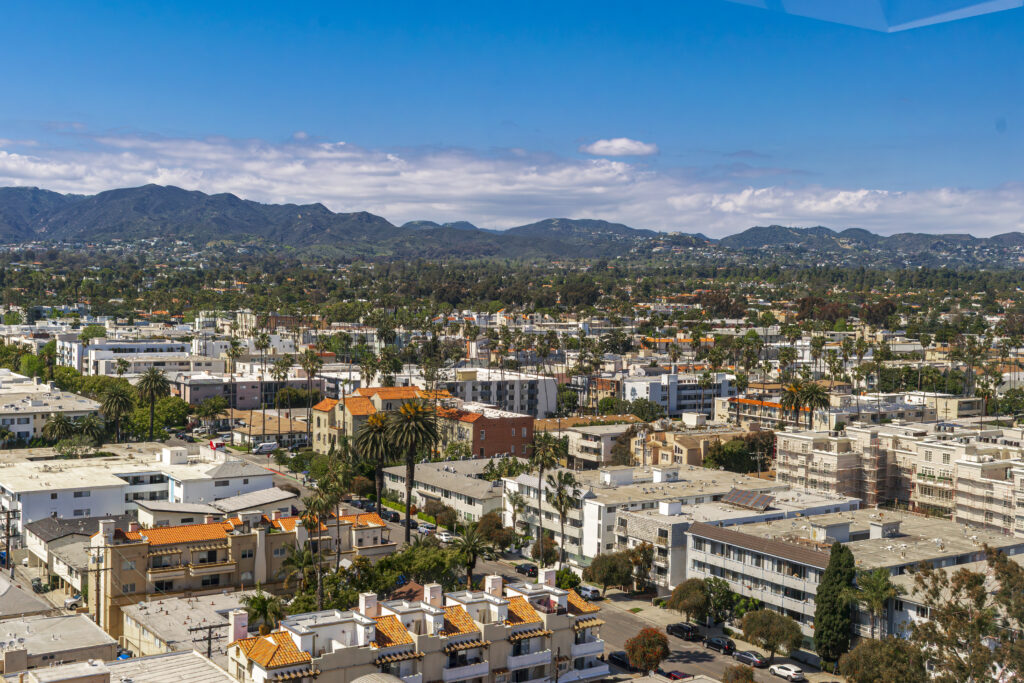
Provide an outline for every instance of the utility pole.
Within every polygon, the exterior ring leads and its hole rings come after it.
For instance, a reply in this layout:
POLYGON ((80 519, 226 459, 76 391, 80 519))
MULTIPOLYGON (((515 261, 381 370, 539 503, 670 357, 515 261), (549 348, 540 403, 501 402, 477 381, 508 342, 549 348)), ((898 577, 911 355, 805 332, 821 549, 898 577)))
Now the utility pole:
POLYGON ((6 558, 5 568, 11 568, 13 564, 11 556, 11 517, 17 515, 17 511, 10 509, 2 509, 0 513, 4 515, 5 519, 4 524, 5 559, 6 558))
POLYGON ((223 624, 214 624, 212 625, 191 627, 187 629, 190 633, 201 631, 206 631, 206 636, 200 639, 206 641, 207 646, 206 651, 206 655, 208 659, 212 659, 212 644, 213 640, 220 640, 224 638, 224 634, 213 635, 213 629, 223 628, 223 624))

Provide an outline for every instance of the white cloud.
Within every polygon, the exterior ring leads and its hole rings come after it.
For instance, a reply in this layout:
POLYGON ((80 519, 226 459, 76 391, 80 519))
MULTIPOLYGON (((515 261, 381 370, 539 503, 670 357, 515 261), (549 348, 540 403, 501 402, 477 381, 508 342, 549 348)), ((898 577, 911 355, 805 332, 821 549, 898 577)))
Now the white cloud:
POLYGON ((656 144, 620 137, 621 138, 604 139, 598 140, 588 145, 584 145, 579 148, 580 152, 598 156, 647 156, 657 154, 659 149, 656 144))
POLYGON ((397 223, 412 219, 467 220, 484 227, 509 227, 548 217, 598 217, 642 228, 722 235, 765 224, 824 225, 839 229, 854 226, 882 233, 913 232, 968 232, 979 236, 1024 229, 1024 184, 985 189, 938 188, 905 193, 879 188, 800 187, 773 185, 768 177, 757 186, 748 175, 715 175, 712 181, 699 171, 658 171, 616 159, 564 160, 519 149, 488 155, 462 150, 369 150, 347 143, 293 139, 276 145, 264 141, 219 138, 179 139, 110 135, 86 139, 73 148, 17 147, 0 143, 0 185, 37 186, 63 192, 88 193, 155 182, 208 192, 231 192, 248 199, 266 202, 322 203, 336 211, 371 211, 397 223))

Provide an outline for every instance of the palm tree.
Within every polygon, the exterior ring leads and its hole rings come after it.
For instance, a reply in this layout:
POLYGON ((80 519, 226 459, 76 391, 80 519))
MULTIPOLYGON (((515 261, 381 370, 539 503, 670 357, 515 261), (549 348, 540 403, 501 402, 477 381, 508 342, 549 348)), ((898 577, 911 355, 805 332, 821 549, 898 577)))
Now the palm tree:
POLYGON ((453 541, 451 546, 461 558, 466 571, 467 581, 467 589, 471 589, 473 572, 479 558, 492 559, 497 555, 493 544, 478 530, 478 526, 475 522, 469 526, 462 535, 453 541))
POLYGON ((0 448, 6 447, 8 441, 14 437, 14 433, 6 426, 0 426, 0 448))
POLYGON ((312 421, 310 417, 312 405, 312 391, 313 381, 317 373, 322 367, 322 360, 313 349, 308 349, 303 352, 299 358, 299 363, 306 375, 307 391, 307 444, 312 444, 311 435, 312 421))
POLYGON ((90 413, 77 420, 75 424, 77 431, 97 445, 102 445, 103 438, 106 432, 106 424, 102 417, 94 413, 90 413))
POLYGON ((288 555, 282 562, 282 569, 284 573, 284 581, 283 585, 286 589, 293 578, 297 578, 299 586, 299 592, 304 592, 308 584, 310 572, 314 571, 316 561, 311 548, 308 544, 302 545, 296 544, 288 548, 288 555))
POLYGON ((781 407, 784 411, 788 411, 792 413, 794 417, 794 425, 799 426, 799 412, 803 406, 803 396, 801 390, 801 382, 798 380, 789 384, 784 387, 782 396, 780 401, 781 407))
POLYGON ((704 408, 705 394, 706 390, 713 386, 713 378, 709 371, 705 370, 698 378, 698 385, 700 389, 700 395, 701 397, 698 412, 703 412, 704 408))
POLYGON ((44 438, 53 442, 57 442, 70 437, 75 433, 75 426, 74 422, 65 416, 62 412, 51 414, 46 422, 42 431, 44 438))
POLYGON ((738 373, 736 376, 735 383, 737 394, 735 398, 736 416, 736 422, 738 426, 740 422, 740 394, 745 394, 749 386, 749 375, 745 373, 738 373))
POLYGON ((119 358, 116 362, 116 367, 115 371, 117 376, 121 377, 126 374, 130 367, 130 365, 127 360, 123 358, 119 358))
POLYGON ((116 434, 116 443, 121 440, 121 420, 135 408, 135 401, 131 387, 126 382, 120 381, 108 386, 102 395, 100 407, 103 416, 114 423, 116 434))
POLYGON ((383 490, 383 471, 385 466, 390 459, 391 443, 388 436, 388 421, 385 413, 376 413, 369 416, 365 422, 358 428, 355 434, 355 448, 364 462, 372 463, 375 473, 376 502, 380 503, 383 490))
POLYGON ((548 487, 546 495, 547 502, 556 510, 559 516, 560 530, 560 559, 559 568, 563 568, 565 561, 565 548, 566 542, 564 534, 565 522, 570 511, 578 506, 582 493, 572 471, 562 470, 553 475, 549 474, 546 480, 548 487))
POLYGON ((857 588, 853 589, 853 599, 867 608, 871 622, 871 638, 875 638, 876 625, 884 615, 889 601, 898 597, 906 592, 904 588, 892 582, 889 570, 885 568, 878 568, 873 571, 862 571, 858 573, 857 582, 857 588))
POLYGON ((322 527, 324 519, 328 516, 332 503, 324 491, 318 490, 316 494, 302 499, 305 509, 301 517, 303 524, 307 531, 311 544, 315 534, 317 540, 315 569, 317 606, 318 610, 323 608, 322 556, 323 546, 323 534, 322 527))
POLYGON ((149 369, 142 375, 136 387, 141 399, 149 404, 149 440, 152 441, 154 437, 155 404, 158 399, 169 395, 170 385, 163 371, 154 367, 149 369))
POLYGON ((509 507, 511 511, 512 529, 518 536, 518 528, 517 524, 518 516, 526 507, 526 500, 520 493, 510 490, 506 490, 505 494, 509 507))
POLYGON ((229 342, 229 345, 226 354, 230 364, 230 374, 233 376, 236 370, 237 359, 241 357, 242 353, 241 343, 236 338, 232 337, 229 342))
POLYGON ((800 386, 801 404, 808 409, 807 424, 808 430, 812 429, 812 423, 814 411, 824 409, 829 406, 829 395, 827 390, 817 382, 813 381, 806 381, 800 386))
MULTIPOLYGON (((291 354, 285 354, 274 362, 270 372, 272 378, 280 385, 286 381, 289 375, 293 361, 291 354)), ((278 397, 282 386, 275 387, 275 407, 280 408, 278 397)))
MULTIPOLYGON (((266 372, 266 352, 270 347, 270 336, 264 331, 257 334, 254 342, 254 346, 260 355, 260 362, 261 368, 258 380, 259 401, 261 413, 265 410, 265 404, 263 394, 263 388, 264 376, 266 372)), ((262 441, 266 443, 266 421, 264 413, 262 421, 263 429, 262 441)))
POLYGON ((266 593, 258 585, 255 593, 243 596, 242 603, 247 613, 249 624, 260 623, 259 630, 260 635, 266 635, 276 628, 279 622, 285 615, 285 607, 280 597, 266 593))
MULTIPOLYGON (((530 459, 530 465, 538 471, 538 488, 537 492, 538 508, 538 539, 543 539, 543 494, 544 470, 554 468, 557 464, 557 454, 558 448, 555 438, 546 432, 536 436, 530 459)), ((542 552, 540 562, 543 568, 543 554, 542 552)), ((541 546, 543 549, 543 541, 541 540, 541 546)))
POLYGON ((405 539, 407 543, 411 535, 410 522, 412 502, 412 492, 415 476, 415 466, 418 452, 436 443, 438 435, 436 416, 430 405, 418 400, 414 400, 403 404, 398 411, 391 413, 388 418, 387 434, 390 441, 397 450, 404 453, 406 468, 405 486, 406 490, 406 516, 405 539))
MULTIPOLYGON (((343 497, 351 485, 352 473, 349 464, 349 449, 347 437, 343 436, 338 449, 332 443, 328 456, 328 460, 324 474, 318 483, 321 489, 326 493, 333 505, 335 516, 335 539, 340 539, 340 505, 343 497), (337 454, 341 451, 342 457, 337 454)), ((336 543, 336 571, 340 571, 341 554, 341 543, 336 543)))

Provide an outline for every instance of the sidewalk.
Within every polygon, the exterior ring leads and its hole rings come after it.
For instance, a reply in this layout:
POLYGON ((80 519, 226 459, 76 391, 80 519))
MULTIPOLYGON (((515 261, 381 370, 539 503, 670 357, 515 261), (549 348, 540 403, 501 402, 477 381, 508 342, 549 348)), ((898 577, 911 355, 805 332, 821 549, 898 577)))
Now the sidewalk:
MULTIPOLYGON (((609 589, 605 595, 605 599, 599 603, 603 609, 616 610, 629 613, 638 618, 648 621, 655 627, 662 628, 670 624, 684 621, 683 615, 672 610, 655 607, 649 600, 637 599, 617 589, 609 589)), ((799 666, 804 672, 810 683, 825 683, 846 681, 843 677, 818 671, 803 663, 792 660, 777 653, 775 657, 775 663, 790 663, 799 666)), ((738 651, 752 650, 764 655, 768 654, 761 648, 742 640, 738 635, 739 630, 731 627, 732 635, 728 636, 735 642, 738 651)), ((722 634, 722 627, 709 627, 701 626, 702 633, 713 636, 722 634)))

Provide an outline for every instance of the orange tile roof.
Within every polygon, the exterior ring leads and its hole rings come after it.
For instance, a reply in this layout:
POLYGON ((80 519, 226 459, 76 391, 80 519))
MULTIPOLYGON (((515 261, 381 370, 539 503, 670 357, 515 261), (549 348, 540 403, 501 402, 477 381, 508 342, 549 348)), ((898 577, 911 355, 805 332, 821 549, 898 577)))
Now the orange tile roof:
POLYGON ((507 621, 510 625, 529 624, 542 622, 540 616, 524 597, 520 596, 515 596, 509 599, 509 617, 507 621))
POLYGON ((462 605, 453 605, 444 608, 445 613, 443 630, 442 635, 447 636, 461 635, 469 633, 479 632, 479 629, 467 613, 462 605))
POLYGON ((482 418, 484 416, 479 413, 475 413, 457 409, 449 408, 438 408, 437 413, 438 417, 465 422, 474 422, 482 418))
POLYGON ((295 644, 290 634, 284 631, 277 631, 264 636, 245 639, 234 642, 245 652, 249 659, 258 664, 265 669, 272 669, 312 662, 311 654, 299 649, 295 644))
POLYGON ((313 410, 324 412, 328 412, 334 409, 339 401, 336 399, 325 398, 312 407, 313 410))
POLYGON ((415 399, 420 397, 420 390, 416 387, 367 387, 356 389, 357 393, 361 396, 366 397, 378 396, 385 400, 390 400, 415 399))
POLYGON ((408 631, 397 617, 393 615, 387 615, 375 618, 376 624, 376 630, 375 643, 377 647, 388 647, 406 644, 412 644, 413 640, 408 631))
POLYGON ((346 399, 344 404, 347 411, 353 415, 358 416, 366 416, 375 414, 378 411, 369 398, 362 396, 354 396, 346 399))
POLYGON ((568 602, 570 610, 575 614, 585 614, 599 611, 600 607, 592 604, 583 599, 575 590, 569 589, 568 602))
POLYGON ((226 539, 227 533, 225 524, 220 522, 208 524, 199 524, 143 529, 137 532, 126 532, 125 537, 130 540, 143 541, 148 540, 150 545, 166 545, 226 539))
POLYGON ((343 523, 350 523, 356 526, 385 526, 383 519, 376 513, 357 513, 350 515, 341 515, 339 519, 343 523))

